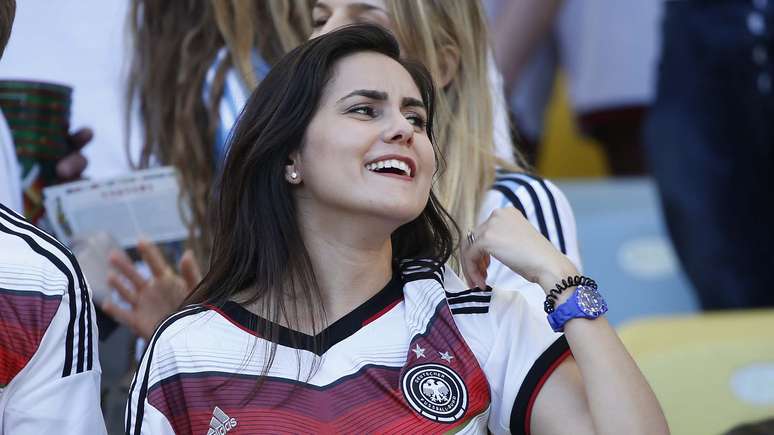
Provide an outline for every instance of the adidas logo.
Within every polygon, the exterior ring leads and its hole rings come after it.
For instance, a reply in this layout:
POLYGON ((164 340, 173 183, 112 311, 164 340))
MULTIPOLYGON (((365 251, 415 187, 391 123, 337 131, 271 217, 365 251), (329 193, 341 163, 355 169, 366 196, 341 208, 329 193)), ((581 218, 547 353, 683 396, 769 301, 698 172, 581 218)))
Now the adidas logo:
POLYGON ((216 406, 213 412, 213 416, 210 422, 210 428, 207 433, 207 435, 224 435, 233 429, 237 426, 237 421, 235 418, 231 418, 223 412, 220 408, 216 406))

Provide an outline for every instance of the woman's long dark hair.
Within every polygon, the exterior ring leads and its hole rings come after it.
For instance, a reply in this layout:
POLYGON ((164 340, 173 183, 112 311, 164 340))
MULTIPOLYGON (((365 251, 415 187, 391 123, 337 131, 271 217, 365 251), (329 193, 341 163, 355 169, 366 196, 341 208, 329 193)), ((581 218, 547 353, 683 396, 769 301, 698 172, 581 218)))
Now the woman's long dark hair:
MULTIPOLYGON (((319 332, 324 323, 320 291, 300 232, 291 184, 286 181, 285 170, 290 155, 302 147, 304 135, 318 107, 323 91, 332 77, 334 66, 342 57, 365 51, 380 53, 401 63, 411 75, 420 91, 428 113, 427 131, 432 144, 434 88, 429 73, 421 64, 401 60, 397 42, 385 29, 372 25, 356 25, 347 27, 309 41, 293 50, 279 61, 251 96, 232 133, 229 152, 215 198, 213 213, 213 245, 209 272, 186 302, 219 305, 240 295, 240 303, 257 303, 267 320, 295 329, 302 323, 319 332)), ((420 216, 396 230, 392 236, 393 255, 396 259, 433 258, 445 263, 453 251, 457 235, 457 228, 431 192, 426 206, 420 216)), ((259 335, 276 344, 278 332, 273 324, 261 322, 256 328, 259 335)))

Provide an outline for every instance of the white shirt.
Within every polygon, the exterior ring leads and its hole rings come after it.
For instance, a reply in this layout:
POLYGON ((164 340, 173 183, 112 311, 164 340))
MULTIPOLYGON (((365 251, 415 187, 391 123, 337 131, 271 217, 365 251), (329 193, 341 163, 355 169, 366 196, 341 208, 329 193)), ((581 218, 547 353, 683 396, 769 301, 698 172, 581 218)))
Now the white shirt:
POLYGON ((569 352, 565 338, 551 331, 546 320, 537 315, 516 292, 469 289, 451 272, 432 260, 403 261, 392 281, 374 297, 328 327, 317 339, 277 325, 279 335, 275 358, 259 389, 257 383, 268 357, 267 341, 256 334, 256 325, 269 323, 231 301, 221 306, 192 306, 168 318, 157 330, 132 382, 127 410, 127 433, 156 434, 191 433, 280 433, 440 433, 524 433, 528 414, 544 380, 569 352))
POLYGON ((98 355, 98 336, 95 314, 85 279, 73 255, 54 239, 28 223, 5 207, 0 206, 0 346, 0 433, 5 435, 48 434, 106 434, 100 404, 100 367, 98 355))

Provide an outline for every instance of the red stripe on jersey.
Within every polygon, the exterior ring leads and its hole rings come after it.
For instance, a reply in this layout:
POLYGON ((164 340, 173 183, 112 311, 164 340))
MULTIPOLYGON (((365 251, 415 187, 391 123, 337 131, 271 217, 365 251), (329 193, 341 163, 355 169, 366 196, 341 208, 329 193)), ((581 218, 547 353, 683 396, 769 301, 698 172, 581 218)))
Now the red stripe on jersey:
POLYGON ((530 423, 531 425, 531 413, 536 399, 542 387, 556 368, 568 357, 571 355, 571 350, 567 349, 553 362, 541 377, 533 391, 530 397, 525 418, 525 424, 524 433, 528 435, 531 433, 530 423))
POLYGON ((401 302, 403 301, 403 298, 396 300, 375 314, 362 322, 362 326, 366 326, 376 320, 380 317, 388 312, 401 302))
POLYGON ((25 367, 36 352, 45 333, 61 302, 61 296, 52 296, 37 292, 15 291, 0 289, 0 386, 6 386, 25 367))

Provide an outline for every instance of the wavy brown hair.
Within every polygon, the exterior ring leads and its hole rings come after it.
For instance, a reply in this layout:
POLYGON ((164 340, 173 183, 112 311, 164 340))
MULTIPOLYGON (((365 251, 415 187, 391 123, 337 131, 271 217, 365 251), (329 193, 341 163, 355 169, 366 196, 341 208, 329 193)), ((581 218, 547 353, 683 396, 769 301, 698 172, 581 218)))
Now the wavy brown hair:
POLYGON ((137 160, 131 154, 127 143, 127 155, 133 167, 142 168, 157 164, 175 166, 181 178, 181 198, 190 205, 189 241, 201 262, 206 262, 210 236, 205 221, 208 200, 215 173, 214 150, 215 132, 219 121, 217 107, 223 92, 226 72, 234 65, 247 85, 253 88, 257 83, 250 59, 254 48, 271 65, 291 48, 303 41, 310 30, 309 2, 305 0, 132 0, 129 26, 133 40, 133 49, 126 92, 126 125, 131 126, 130 118, 135 111, 139 114, 142 131, 142 148, 137 160), (208 106, 203 97, 205 78, 220 50, 228 50, 225 60, 219 64, 210 92, 213 97, 208 106))

